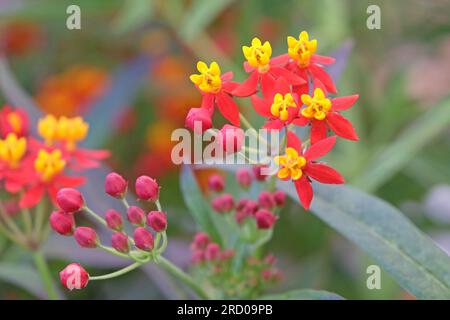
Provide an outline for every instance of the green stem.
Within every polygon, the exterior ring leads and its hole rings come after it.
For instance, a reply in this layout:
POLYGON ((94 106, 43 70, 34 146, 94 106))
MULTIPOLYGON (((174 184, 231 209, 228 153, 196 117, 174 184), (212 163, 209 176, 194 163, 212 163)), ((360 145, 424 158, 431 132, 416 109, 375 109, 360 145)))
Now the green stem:
POLYGON ((95 219, 102 224, 102 225, 107 226, 107 224, 105 220, 92 210, 88 207, 86 206, 81 209, 88 213, 95 219))
POLYGON ((52 300, 57 300, 58 298, 56 291, 47 262, 44 256, 41 251, 34 251, 33 254, 35 265, 40 275, 42 280, 49 299, 52 300))
POLYGON ((164 252, 167 247, 168 243, 167 238, 166 231, 163 231, 162 234, 162 244, 158 250, 158 253, 161 254, 164 252))
POLYGON ((211 298, 208 295, 198 283, 194 279, 179 268, 163 257, 161 255, 159 265, 161 266, 167 271, 180 280, 186 285, 194 291, 200 298, 208 300, 211 298))
POLYGON ((158 198, 155 202, 155 203, 157 207, 158 211, 162 211, 162 207, 158 198))
POLYGON ((123 258, 128 259, 129 257, 129 256, 118 251, 113 248, 107 246, 101 245, 103 244, 98 244, 98 247, 103 250, 109 253, 117 256, 123 258))
POLYGON ((90 282, 91 281, 102 280, 111 279, 125 274, 141 266, 142 264, 143 263, 136 262, 124 268, 114 272, 100 276, 97 276, 89 277, 90 282))
POLYGON ((45 199, 43 199, 37 206, 36 210, 35 211, 35 221, 34 228, 33 232, 38 242, 43 240, 45 236, 43 226, 46 219, 46 211, 47 203, 45 199))
POLYGON ((130 206, 129 204, 125 197, 124 196, 121 200, 121 201, 127 210, 130 206))

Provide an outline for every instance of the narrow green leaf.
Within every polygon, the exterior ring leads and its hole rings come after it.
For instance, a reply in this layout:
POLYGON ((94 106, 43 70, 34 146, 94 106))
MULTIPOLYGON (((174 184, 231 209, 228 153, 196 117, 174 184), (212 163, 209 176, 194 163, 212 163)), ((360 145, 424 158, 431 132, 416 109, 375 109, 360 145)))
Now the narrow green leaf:
MULTIPOLYGON (((436 246, 434 242, 410 222, 399 210, 380 199, 348 186, 337 186, 314 184, 314 196, 311 211, 329 225, 361 248, 378 262, 383 269, 392 275, 401 286, 419 299, 450 299, 450 257, 436 246)), ((285 183, 279 182, 279 187, 287 192, 298 203, 298 198, 292 183, 285 183)))
POLYGON ((372 161, 370 161, 363 173, 353 181, 353 184, 366 191, 373 191, 381 186, 395 174, 407 165, 414 156, 440 133, 444 130, 448 129, 450 122, 450 99, 446 99, 420 117, 412 124, 394 141, 379 151, 372 161))
POLYGON ((119 16, 115 21, 113 26, 113 30, 115 33, 122 34, 136 29, 143 26, 147 22, 149 21, 152 16, 153 12, 153 0, 127 0, 123 5, 121 12, 119 16))
POLYGON ((260 300, 344 300, 344 298, 337 294, 331 292, 319 290, 307 289, 297 289, 299 290, 294 290, 282 293, 276 294, 265 295, 258 298, 260 300))

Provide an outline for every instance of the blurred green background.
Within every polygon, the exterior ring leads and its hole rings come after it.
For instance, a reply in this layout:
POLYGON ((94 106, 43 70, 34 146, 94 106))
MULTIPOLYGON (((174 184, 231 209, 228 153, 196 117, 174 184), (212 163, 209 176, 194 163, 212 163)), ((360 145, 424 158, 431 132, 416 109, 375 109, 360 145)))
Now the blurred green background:
MULTIPOLYGON (((185 250, 196 228, 185 208, 179 191, 178 170, 170 161, 172 129, 183 126, 188 108, 198 106, 200 97, 189 81, 189 74, 194 73, 196 60, 217 60, 224 70, 233 70, 237 81, 244 80, 242 45, 248 45, 254 36, 271 42, 274 54, 286 52, 286 37, 307 29, 311 37, 318 39, 318 54, 336 54, 338 67, 334 71, 340 96, 359 92, 360 100, 346 115, 354 124, 360 137, 359 143, 342 140, 327 160, 344 175, 350 184, 377 195, 401 209, 414 223, 450 252, 450 129, 450 1, 408 0, 390 1, 340 0, 280 1, 260 0, 168 1, 146 0, 90 0, 80 1, 48 0, 28 1, 9 0, 0 3, 0 41, 13 76, 43 111, 60 115, 89 114, 92 129, 88 145, 108 148, 114 153, 108 164, 130 179, 140 174, 148 174, 157 178, 163 188, 161 201, 169 208, 171 227, 169 233, 179 265, 186 265, 188 258, 185 250), (68 30, 66 8, 71 3, 81 7, 81 30, 68 30), (369 30, 366 26, 367 8, 372 3, 381 8, 381 30, 369 30), (89 110, 114 86, 116 95, 112 99, 117 102, 113 112, 108 111, 107 104, 100 113, 89 110), (141 57, 152 60, 151 68, 140 62, 141 57)), ((312 215, 291 203, 275 227, 275 236, 268 249, 279 258, 278 265, 285 277, 272 291, 306 287, 332 291, 350 299, 412 299, 383 271, 381 290, 368 290, 366 268, 374 262, 356 247, 312 215)), ((89 286, 86 290, 65 294, 69 298, 125 298, 183 298, 174 282, 160 271, 150 268, 114 280, 89 286)), ((35 298, 16 269, 0 268, 0 299, 35 298)), ((12 266, 16 263, 31 267, 27 255, 0 237, 0 265, 12 266)), ((71 257, 64 256, 51 238, 48 250, 55 276, 71 257)), ((82 257, 90 268, 104 273, 117 267, 113 261, 95 259, 94 252, 82 257)), ((255 113, 247 112, 254 123, 262 123, 255 113)), ((0 103, 6 102, 6 92, 1 92, 0 103)), ((23 269, 32 282, 31 270, 23 269)))

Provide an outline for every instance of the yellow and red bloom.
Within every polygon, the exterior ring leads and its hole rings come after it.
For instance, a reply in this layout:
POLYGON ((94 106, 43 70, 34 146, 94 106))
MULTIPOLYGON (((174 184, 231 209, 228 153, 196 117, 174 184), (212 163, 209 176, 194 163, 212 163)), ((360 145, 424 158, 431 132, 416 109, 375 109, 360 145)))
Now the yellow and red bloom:
POLYGON ((308 79, 310 76, 315 84, 324 86, 328 92, 336 93, 337 91, 332 79, 328 73, 324 70, 323 65, 326 65, 334 63, 335 59, 330 57, 323 56, 315 54, 317 47, 317 39, 310 40, 309 35, 306 31, 302 31, 297 39, 291 36, 287 38, 289 62, 286 68, 307 81, 304 85, 295 86, 295 91, 298 91, 298 95, 310 92, 309 91, 309 83, 308 79))
POLYGON ((8 134, 13 133, 18 137, 23 137, 28 135, 29 128, 27 115, 24 110, 20 109, 14 109, 8 105, 4 105, 0 112, 0 138, 6 138, 8 134))
POLYGON ((294 124, 303 126, 309 124, 311 125, 311 143, 314 144, 319 141, 325 139, 327 135, 327 129, 329 128, 337 135, 343 138, 356 141, 358 140, 358 136, 349 120, 343 117, 339 112, 340 111, 349 109, 356 102, 360 95, 354 95, 335 98, 330 99, 326 97, 324 91, 320 88, 315 88, 313 96, 304 93, 301 97, 302 103, 306 106, 301 111, 299 117, 293 121, 294 124))
POLYGON ((287 140, 286 155, 274 157, 275 163, 280 166, 277 177, 283 180, 292 180, 294 184, 301 203, 305 209, 309 209, 313 196, 313 191, 311 183, 311 178, 319 182, 329 184, 340 184, 344 183, 343 177, 334 169, 324 164, 315 161, 329 152, 334 147, 336 136, 329 137, 313 145, 303 152, 301 140, 291 131, 287 131, 287 140))
POLYGON ((54 203, 56 203, 56 195, 58 190, 64 187, 75 187, 81 185, 86 180, 82 177, 74 177, 65 175, 64 170, 66 166, 66 162, 62 156, 62 152, 58 149, 45 149, 43 148, 38 150, 33 162, 34 171, 28 174, 28 181, 30 181, 19 203, 20 207, 25 208, 29 208, 35 206, 47 192, 54 203))
POLYGON ((296 94, 292 92, 290 85, 284 78, 280 78, 275 81, 275 85, 271 89, 267 99, 264 99, 256 95, 252 95, 251 100, 255 111, 262 116, 269 118, 263 127, 266 129, 280 129, 284 126, 290 123, 298 116, 300 105, 298 102, 298 98, 296 94))
POLYGON ((235 82, 231 81, 233 74, 232 72, 227 72, 222 75, 219 65, 214 60, 208 68, 206 63, 199 61, 197 64, 197 68, 200 74, 194 74, 190 76, 190 80, 193 82, 203 95, 201 107, 207 110, 213 115, 214 107, 216 105, 223 116, 235 126, 240 126, 239 113, 238 107, 232 96, 232 91, 239 85, 235 82))
POLYGON ((242 97, 250 96, 258 90, 258 83, 260 85, 263 96, 267 98, 270 94, 270 92, 275 84, 275 80, 282 77, 289 81, 294 86, 304 85, 306 81, 283 67, 287 64, 290 56, 282 55, 277 57, 271 58, 272 50, 270 43, 266 40, 263 45, 260 39, 256 37, 252 39, 251 46, 243 46, 242 49, 247 62, 244 62, 244 70, 251 75, 231 93, 235 96, 242 97))

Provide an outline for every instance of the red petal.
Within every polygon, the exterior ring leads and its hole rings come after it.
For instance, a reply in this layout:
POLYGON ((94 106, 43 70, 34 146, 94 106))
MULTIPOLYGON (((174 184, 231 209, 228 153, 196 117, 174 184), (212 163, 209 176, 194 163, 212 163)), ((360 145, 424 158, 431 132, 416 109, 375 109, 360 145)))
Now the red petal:
POLYGON ((266 121, 266 123, 261 127, 264 129, 275 130, 279 130, 284 127, 284 122, 283 122, 278 119, 273 119, 266 121))
MULTIPOLYGON (((319 88, 323 91, 326 96, 328 92, 328 91, 324 84, 319 80, 316 77, 313 81, 313 86, 315 90, 315 88, 319 88)), ((313 91, 314 93, 314 90, 313 91)))
POLYGON ((321 81, 324 85, 327 90, 328 91, 332 93, 337 93, 337 90, 330 75, 321 67, 317 65, 313 64, 309 65, 309 69, 314 77, 321 81))
POLYGON ((335 59, 331 57, 314 54, 311 58, 311 62, 316 63, 322 64, 325 65, 331 64, 335 62, 335 59))
POLYGON ((213 113, 214 109, 214 101, 215 95, 208 93, 206 94, 204 94, 202 99, 201 108, 208 110, 210 113, 211 114, 213 113))
POLYGON ((287 147, 294 148, 300 155, 302 152, 302 143, 301 141, 293 131, 288 130, 287 133, 287 147))
POLYGON ((229 82, 223 82, 222 85, 222 91, 226 92, 227 93, 231 94, 231 92, 235 90, 240 84, 237 82, 231 81, 227 81, 229 82))
POLYGON ((44 194, 45 190, 45 189, 42 185, 38 185, 32 188, 31 188, 26 191, 25 192, 20 200, 19 205, 22 208, 30 208, 36 205, 40 201, 44 194))
POLYGON ((327 115, 326 119, 329 126, 332 131, 333 131, 339 136, 343 138, 356 141, 359 140, 357 134, 350 121, 343 117, 343 116, 336 112, 329 112, 327 115))
POLYGON ((288 54, 281 54, 281 55, 274 57, 273 56, 270 60, 270 65, 273 66, 280 66, 284 67, 288 62, 290 58, 288 54))
POLYGON ((232 97, 225 93, 221 92, 216 95, 216 102, 219 109, 219 110, 223 116, 235 126, 239 127, 240 125, 239 115, 239 111, 238 107, 236 103, 233 99, 232 97))
POLYGON ((310 177, 322 183, 331 184, 341 184, 345 182, 343 177, 334 169, 324 164, 320 163, 309 163, 304 167, 304 172, 310 177))
POLYGON ((335 112, 336 111, 346 110, 353 106, 354 103, 358 100, 359 96, 358 94, 354 94, 356 95, 347 96, 331 99, 332 104, 332 108, 335 112))
POLYGON ((261 76, 260 79, 261 90, 264 98, 267 100, 272 100, 275 93, 274 91, 275 87, 275 80, 271 74, 270 73, 266 73, 261 76))
POLYGON ((246 80, 235 89, 231 92, 233 96, 243 97, 247 97, 253 94, 257 91, 257 89, 259 74, 256 70, 250 74, 250 75, 246 80))
POLYGON ((316 143, 306 150, 305 154, 305 158, 309 161, 315 160, 325 155, 332 149, 334 145, 336 140, 336 136, 331 136, 316 143))
POLYGON ((260 97, 256 95, 252 95, 254 96, 251 96, 251 101, 254 108, 257 113, 264 117, 271 117, 272 115, 270 111, 271 104, 270 106, 265 100, 260 97))
POLYGON ((245 61, 243 64, 244 70, 248 73, 249 73, 255 70, 255 68, 251 66, 250 65, 248 62, 249 61, 245 61))
POLYGON ((270 73, 277 77, 282 77, 286 79, 290 84, 295 85, 301 85, 306 83, 306 81, 302 78, 300 76, 296 75, 288 70, 280 67, 271 67, 270 71, 268 72, 270 73))
POLYGON ((300 115, 300 116, 292 121, 292 124, 299 126, 303 126, 307 125, 310 121, 311 120, 307 118, 300 115))
POLYGON ((315 120, 313 120, 311 124, 311 144, 313 145, 318 142, 326 138, 327 136, 327 129, 325 121, 315 120))
POLYGON ((233 72, 229 71, 230 72, 227 72, 223 74, 222 73, 221 79, 223 82, 226 81, 230 81, 233 77, 233 72))
POLYGON ((309 84, 308 82, 303 85, 293 87, 293 92, 294 92, 300 96, 304 94, 308 94, 309 92, 309 84))
POLYGON ((298 180, 294 181, 294 184, 301 203, 303 207, 307 210, 309 209, 313 196, 313 192, 311 184, 309 180, 304 176, 298 180))
MULTIPOLYGON (((282 94, 291 93, 291 90, 289 82, 285 79, 286 78, 281 77, 277 79, 276 79, 273 93, 275 94, 279 93, 282 94)), ((270 75, 266 75, 266 77, 271 77, 270 75)))
POLYGON ((78 177, 62 175, 59 175, 58 177, 54 179, 53 184, 57 187, 58 191, 60 188, 67 187, 77 187, 85 183, 86 179, 83 177, 78 177))

